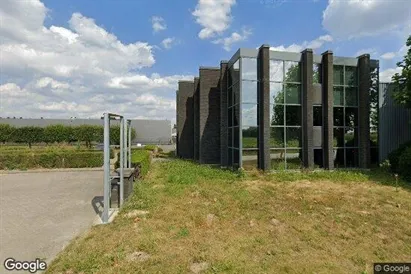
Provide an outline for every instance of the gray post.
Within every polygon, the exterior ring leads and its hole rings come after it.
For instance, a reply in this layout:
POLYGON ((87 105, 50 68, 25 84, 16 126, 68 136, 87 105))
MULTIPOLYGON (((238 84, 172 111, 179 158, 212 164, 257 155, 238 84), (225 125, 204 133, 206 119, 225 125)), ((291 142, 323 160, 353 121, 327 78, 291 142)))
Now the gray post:
POLYGON ((302 98, 303 120, 302 128, 303 130, 303 163, 305 168, 311 169, 314 167, 313 136, 313 92, 314 94, 313 85, 313 53, 312 49, 307 49, 302 52, 302 81, 303 85, 302 98))
POLYGON ((109 147, 110 139, 110 132, 109 134, 110 126, 110 118, 108 113, 104 113, 104 205, 102 217, 102 221, 103 223, 107 223, 109 218, 110 196, 110 145, 109 147))
POLYGON ((120 168, 119 166, 120 172, 120 203, 119 207, 123 204, 124 198, 124 178, 123 174, 124 162, 124 119, 122 116, 120 119, 120 168))
POLYGON ((124 122, 123 128, 124 132, 123 136, 124 140, 124 161, 123 161, 125 169, 128 165, 128 141, 127 143, 128 135, 128 123, 127 119, 123 118, 123 124, 124 122))
POLYGON ((330 170, 334 169, 333 139, 333 74, 333 55, 332 51, 327 51, 322 54, 322 92, 323 120, 323 144, 324 168, 330 170))
POLYGON ((359 168, 369 168, 370 164, 370 115, 369 111, 370 109, 369 105, 370 101, 369 95, 370 85, 370 54, 365 54, 358 57, 358 63, 359 85, 359 104, 358 115, 359 119, 358 123, 359 135, 358 142, 359 140, 359 168))
POLYGON ((128 168, 131 168, 131 120, 126 121, 128 122, 129 129, 128 132, 128 168))

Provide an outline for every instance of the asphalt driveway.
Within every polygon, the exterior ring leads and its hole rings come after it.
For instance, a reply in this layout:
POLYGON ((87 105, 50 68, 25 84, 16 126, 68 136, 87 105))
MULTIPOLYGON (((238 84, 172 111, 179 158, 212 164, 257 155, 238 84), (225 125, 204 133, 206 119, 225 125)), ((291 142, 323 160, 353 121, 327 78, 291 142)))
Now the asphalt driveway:
POLYGON ((76 171, 28 173, 0 174, 0 274, 5 272, 3 263, 6 258, 12 257, 20 261, 26 260, 30 261, 40 258, 49 262, 75 237, 88 229, 98 218, 97 207, 102 200, 103 190, 103 171, 76 171))

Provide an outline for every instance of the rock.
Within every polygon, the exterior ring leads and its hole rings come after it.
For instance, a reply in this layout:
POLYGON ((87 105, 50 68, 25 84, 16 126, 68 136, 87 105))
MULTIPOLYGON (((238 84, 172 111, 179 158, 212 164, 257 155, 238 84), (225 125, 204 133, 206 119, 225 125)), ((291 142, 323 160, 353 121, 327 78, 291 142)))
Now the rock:
POLYGON ((211 227, 212 226, 216 216, 213 214, 208 214, 206 218, 206 223, 207 227, 211 227))
POLYGON ((197 262, 199 263, 195 263, 191 264, 190 269, 192 273, 200 273, 208 269, 209 265, 207 262, 197 262))
POLYGON ((140 251, 137 251, 133 253, 128 255, 126 258, 128 261, 140 261, 140 262, 148 260, 150 257, 150 255, 148 253, 140 251))
POLYGON ((254 227, 256 224, 255 220, 253 218, 251 221, 250 219, 249 225, 250 227, 254 227))
POLYGON ((298 215, 302 215, 302 213, 301 212, 297 212, 298 215))
POLYGON ((272 218, 270 222, 272 225, 277 226, 281 224, 282 223, 278 220, 274 218, 272 218))
POLYGON ((124 215, 128 218, 134 218, 140 216, 144 216, 148 214, 149 212, 150 211, 140 210, 135 210, 131 211, 124 215))

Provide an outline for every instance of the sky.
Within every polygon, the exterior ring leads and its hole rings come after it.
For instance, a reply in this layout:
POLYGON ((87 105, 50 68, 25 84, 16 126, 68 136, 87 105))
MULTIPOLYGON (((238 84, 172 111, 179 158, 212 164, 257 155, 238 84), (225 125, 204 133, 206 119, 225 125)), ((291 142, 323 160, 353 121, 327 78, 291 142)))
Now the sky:
POLYGON ((400 70, 395 65, 406 53, 405 41, 411 33, 411 0, 175 0, 58 0, 0 0, 0 117, 49 118, 97 118, 107 111, 122 114, 131 119, 166 119, 175 121, 175 95, 179 80, 189 80, 198 75, 199 66, 219 66, 220 60, 229 60, 239 48, 255 48, 268 43, 273 50, 299 52, 306 48, 311 48, 318 54, 331 49, 336 56, 358 56, 364 53, 371 53, 371 58, 380 60, 380 81, 389 81, 391 76, 400 70))

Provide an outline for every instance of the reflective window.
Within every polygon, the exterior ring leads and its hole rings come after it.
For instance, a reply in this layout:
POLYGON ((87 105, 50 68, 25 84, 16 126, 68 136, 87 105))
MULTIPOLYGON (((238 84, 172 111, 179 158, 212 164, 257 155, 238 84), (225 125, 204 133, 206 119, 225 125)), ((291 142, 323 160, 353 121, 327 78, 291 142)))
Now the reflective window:
POLYGON ((301 106, 290 106, 288 105, 284 108, 286 109, 285 118, 286 121, 285 122, 287 126, 300 126, 301 124, 301 106))
POLYGON ((302 147, 301 128, 297 127, 286 127, 286 146, 289 147, 295 148, 302 147))
POLYGON ((301 80, 301 74, 299 62, 286 61, 284 62, 285 72, 285 77, 284 81, 287 82, 300 82, 301 80))
POLYGON ((323 118, 322 110, 322 106, 314 106, 313 109, 313 125, 316 126, 322 126, 322 116, 323 118))
POLYGON ((233 127, 233 137, 234 135, 233 146, 235 148, 239 148, 239 127, 233 127))
POLYGON ((270 123, 272 126, 275 125, 284 125, 284 105, 271 105, 270 108, 270 115, 271 119, 270 123))
POLYGON ((284 149, 278 150, 280 149, 273 149, 269 151, 271 152, 270 153, 271 165, 272 169, 277 170, 285 170, 286 166, 285 165, 285 151, 284 149))
POLYGON ((346 167, 351 167, 351 168, 360 166, 359 165, 359 157, 358 148, 350 148, 345 150, 346 154, 346 159, 345 157, 346 163, 346 167))
POLYGON ((345 110, 345 126, 351 127, 355 127, 358 126, 358 108, 352 107, 346 107, 345 110))
POLYGON ((356 67, 352 67, 346 66, 345 69, 345 85, 356 86, 357 84, 357 69, 356 67))
POLYGON ((300 149, 286 149, 286 156, 285 154, 286 162, 286 168, 289 169, 300 169, 303 167, 302 154, 302 150, 300 149))
POLYGON ((297 84, 286 84, 285 87, 286 96, 285 101, 286 104, 300 104, 301 102, 301 85, 297 84))
POLYGON ((233 130, 234 129, 230 128, 228 130, 228 147, 233 147, 233 138, 232 140, 233 134, 233 130))
POLYGON ((257 126, 257 104, 242 104, 242 125, 245 126, 257 126))
POLYGON ((270 136, 270 147, 273 148, 283 148, 285 144, 284 139, 284 127, 271 127, 270 136))
POLYGON ((345 147, 358 147, 358 130, 355 128, 346 128, 345 131, 344 139, 345 141, 345 147))
POLYGON ((258 128, 256 127, 243 127, 242 132, 242 142, 243 148, 258 148, 257 144, 258 134, 258 128))
POLYGON ((283 85, 282 83, 270 83, 270 103, 273 104, 284 104, 284 100, 283 85))
POLYGON ((245 103, 257 103, 257 82, 255 81, 242 81, 242 102, 245 103))
POLYGON ((242 58, 242 66, 241 70, 242 76, 242 80, 257 80, 257 59, 255 58, 242 58))
POLYGON ((318 83, 322 83, 321 78, 321 64, 315 63, 313 65, 313 82, 314 84, 318 83))
POLYGON ((258 159, 258 151, 257 149, 249 150, 251 149, 246 149, 242 151, 242 163, 244 168, 253 167, 257 167, 258 159))
POLYGON ((233 104, 233 94, 232 87, 229 87, 228 90, 228 106, 232 106, 233 104))
POLYGON ((240 105, 238 104, 233 107, 234 108, 233 112, 234 110, 233 125, 234 126, 238 126, 239 124, 239 115, 240 105))
POLYGON ((335 87, 334 85, 333 92, 333 99, 334 105, 341 106, 345 105, 344 104, 344 87, 335 87))
POLYGON ((358 93, 358 88, 356 87, 346 87, 345 90, 345 102, 346 106, 357 106, 358 104, 358 97, 357 99, 358 93))
POLYGON ((233 103, 234 105, 239 103, 240 101, 240 83, 239 82, 235 83, 232 87, 233 87, 233 103))
POLYGON ((240 71, 239 66, 239 60, 238 60, 230 67, 229 71, 228 84, 230 86, 238 82, 239 80, 239 75, 240 71))
POLYGON ((333 110, 333 116, 334 120, 333 122, 334 126, 344 126, 344 108, 342 107, 334 107, 333 110))
POLYGON ((231 106, 228 110, 228 127, 232 127, 233 125, 233 109, 231 106))
POLYGON ((270 60, 270 81, 282 82, 284 77, 284 61, 270 60))
POLYGON ((333 131, 333 146, 336 147, 344 147, 344 129, 342 128, 334 128, 333 131))
POLYGON ((344 67, 342 66, 333 66, 333 75, 334 85, 344 85, 344 67))

